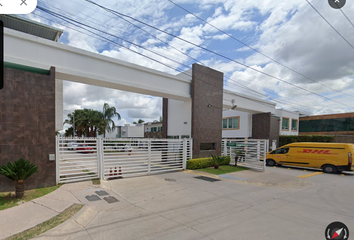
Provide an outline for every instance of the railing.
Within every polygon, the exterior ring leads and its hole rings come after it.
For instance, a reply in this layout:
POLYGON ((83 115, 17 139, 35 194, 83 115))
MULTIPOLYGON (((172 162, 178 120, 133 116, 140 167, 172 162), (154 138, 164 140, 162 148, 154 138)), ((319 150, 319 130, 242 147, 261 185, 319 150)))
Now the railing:
POLYGON ((192 158, 192 139, 132 139, 84 138, 57 138, 57 183, 73 182, 78 181, 98 178, 103 179, 114 179, 118 178, 159 173, 186 169, 186 160, 192 158))

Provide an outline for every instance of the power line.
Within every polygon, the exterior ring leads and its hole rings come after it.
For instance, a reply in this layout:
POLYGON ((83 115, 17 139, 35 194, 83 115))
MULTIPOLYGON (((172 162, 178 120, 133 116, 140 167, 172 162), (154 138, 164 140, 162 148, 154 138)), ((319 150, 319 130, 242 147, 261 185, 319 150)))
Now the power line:
POLYGON ((351 95, 343 93, 339 90, 332 88, 313 79, 291 68, 271 57, 252 47, 246 43, 236 38, 232 35, 224 31, 207 21, 196 15, 190 11, 176 3, 171 0, 167 0, 176 6, 187 12, 203 22, 212 27, 216 29, 227 36, 245 46, 263 56, 274 62, 279 65, 309 80, 319 84, 322 86, 337 92, 347 95, 351 97, 351 95))
MULTIPOLYGON (((140 53, 130 49, 109 39, 97 34, 97 33, 91 31, 78 25, 79 24, 83 24, 76 21, 73 22, 77 22, 76 24, 69 21, 68 21, 67 17, 63 16, 59 16, 62 14, 57 14, 51 11, 43 9, 42 7, 39 7, 39 9, 46 13, 58 18, 62 20, 79 28, 89 32, 103 39, 116 45, 120 46, 129 50, 140 55, 148 58, 149 59, 164 65, 174 70, 179 71, 184 74, 190 77, 192 77, 192 76, 188 74, 165 64, 157 60, 144 55, 140 53)), ((275 99, 269 98, 276 102, 281 103, 279 104, 284 104, 284 102, 275 99)), ((89 35, 76 29, 73 29, 80 32, 86 35, 89 35)), ((297 104, 289 103, 289 105, 295 105, 297 104)), ((300 110, 300 111, 305 112, 304 110, 300 110)), ((90 26, 87 27, 91 28, 90 26)))
MULTIPOLYGON (((352 26, 354 29, 354 24, 353 23, 349 18, 344 12, 341 8, 339 9, 348 21, 352 26)), ((336 4, 337 4, 337 3, 336 2, 336 4)))
POLYGON ((328 20, 311 4, 308 0, 305 1, 318 13, 321 17, 335 32, 354 50, 354 46, 345 38, 344 37, 328 20))
POLYGON ((264 72, 235 60, 223 55, 211 50, 191 42, 175 35, 167 32, 151 25, 132 17, 127 15, 111 9, 98 4, 90 0, 83 0, 97 6, 115 15, 120 15, 128 18, 148 26, 154 29, 164 33, 170 36, 172 36, 180 40, 190 44, 194 46, 221 57, 245 67, 253 70, 257 72, 265 75, 272 78, 285 83, 292 86, 313 94, 328 100, 333 101, 339 104, 350 107, 349 105, 340 102, 330 98, 323 96, 322 95, 306 89, 302 87, 296 85, 292 83, 290 83, 272 75, 264 72))

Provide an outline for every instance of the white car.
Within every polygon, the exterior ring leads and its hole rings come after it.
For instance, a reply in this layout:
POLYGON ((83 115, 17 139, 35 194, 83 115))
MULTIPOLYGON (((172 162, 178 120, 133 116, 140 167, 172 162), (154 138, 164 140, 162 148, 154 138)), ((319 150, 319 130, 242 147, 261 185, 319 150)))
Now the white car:
POLYGON ((75 142, 70 142, 67 144, 68 150, 76 150, 77 146, 78 148, 79 143, 75 142))

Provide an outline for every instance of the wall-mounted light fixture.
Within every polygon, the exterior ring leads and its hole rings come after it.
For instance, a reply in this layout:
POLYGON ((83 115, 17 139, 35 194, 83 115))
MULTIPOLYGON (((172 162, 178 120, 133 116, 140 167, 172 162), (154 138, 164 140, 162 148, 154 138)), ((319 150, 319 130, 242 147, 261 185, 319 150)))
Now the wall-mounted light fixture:
POLYGON ((187 121, 184 121, 186 122, 182 122, 185 124, 187 124, 187 121))
MULTIPOLYGON (((215 106, 211 104, 206 105, 210 108, 212 107, 221 109, 225 109, 224 108, 215 106)), ((232 110, 233 110, 237 108, 237 104, 236 106, 233 102, 233 106, 229 109, 232 110)))

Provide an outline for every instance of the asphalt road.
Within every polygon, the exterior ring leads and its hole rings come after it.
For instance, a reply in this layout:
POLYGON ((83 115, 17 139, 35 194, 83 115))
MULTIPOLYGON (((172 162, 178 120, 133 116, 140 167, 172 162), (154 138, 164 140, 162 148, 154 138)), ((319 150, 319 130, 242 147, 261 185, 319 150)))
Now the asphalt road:
POLYGON ((315 171, 282 167, 267 167, 265 172, 246 171, 229 174, 219 177, 213 177, 221 181, 211 182, 195 178, 204 174, 190 171, 115 180, 104 182, 99 190, 103 190, 119 201, 110 204, 103 200, 90 202, 84 197, 95 194, 98 189, 87 187, 87 183, 79 183, 63 185, 80 201, 87 206, 72 219, 38 237, 39 239, 172 239, 235 239, 240 240, 269 239, 277 239, 296 240, 303 239, 316 240, 325 239, 325 229, 331 222, 340 221, 347 225, 352 236, 348 239, 354 238, 354 175, 350 173, 346 174, 323 174, 319 171, 315 171))

